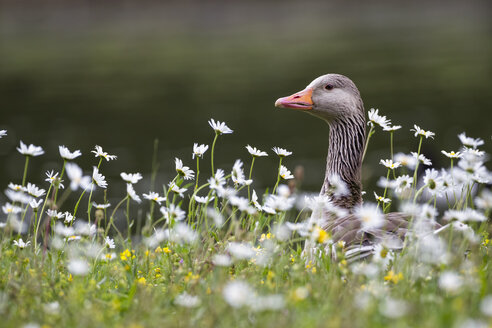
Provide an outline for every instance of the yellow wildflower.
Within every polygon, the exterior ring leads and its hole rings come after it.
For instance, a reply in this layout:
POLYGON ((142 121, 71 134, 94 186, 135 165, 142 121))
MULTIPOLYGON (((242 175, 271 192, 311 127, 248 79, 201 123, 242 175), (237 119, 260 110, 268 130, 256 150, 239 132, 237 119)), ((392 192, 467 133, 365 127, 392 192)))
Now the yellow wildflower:
POLYGON ((145 277, 140 277, 142 278, 137 279, 137 283, 144 286, 147 284, 146 281, 145 277))
POLYGON ((391 269, 386 276, 384 278, 385 281, 394 282, 392 283, 396 284, 400 281, 403 280, 403 275, 401 272, 397 274, 395 274, 391 269))

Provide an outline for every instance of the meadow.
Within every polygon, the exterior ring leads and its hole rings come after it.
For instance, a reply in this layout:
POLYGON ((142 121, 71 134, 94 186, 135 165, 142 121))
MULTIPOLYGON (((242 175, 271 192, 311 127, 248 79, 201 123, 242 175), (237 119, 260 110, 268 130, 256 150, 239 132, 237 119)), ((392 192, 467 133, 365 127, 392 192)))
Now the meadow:
MULTIPOLYGON (((412 227, 398 251, 392 251, 388 241, 382 241, 375 246, 371 257, 360 259, 321 228, 324 212, 341 213, 323 196, 302 191, 302 172, 289 166, 289 160, 295 156, 289 149, 246 146, 237 150, 239 157, 249 152, 250 162, 236 161, 232 167, 216 167, 213 154, 221 151, 221 141, 234 131, 224 122, 210 120, 211 134, 209 140, 190 145, 188 158, 167 159, 175 163, 176 173, 172 181, 160 181, 155 153, 150 177, 137 173, 120 173, 127 189, 112 188, 113 181, 105 178, 105 172, 110 165, 122 171, 126 168, 111 151, 96 145, 89 154, 59 146, 60 160, 47 171, 43 186, 29 182, 40 178, 30 176, 31 168, 42 165, 43 146, 19 144, 17 156, 24 156, 24 166, 11 181, 2 181, 8 201, 3 202, 0 229, 0 311, 3 327, 252 327, 489 327, 492 323, 492 274, 490 255, 490 211, 492 207, 492 193, 487 186, 492 177, 485 165, 488 156, 481 148, 485 141, 460 134, 455 141, 455 152, 445 148, 441 154, 449 164, 446 168, 434 168, 430 160, 421 153, 422 145, 433 142, 434 133, 418 127, 390 126, 390 120, 371 109, 369 116, 367 152, 371 152, 371 136, 376 133, 388 138, 390 148, 379 163, 370 163, 381 177, 375 190, 366 190, 364 204, 359 212, 364 227, 379 226, 384 212, 401 211, 408 215, 412 227), (255 189, 255 165, 267 156, 278 158, 278 169, 270 174, 277 177, 275 184, 261 191, 255 189), (419 145, 405 153, 394 153, 393 134, 419 145), (81 168, 77 163, 81 156, 93 158, 93 167, 81 168), (150 181, 151 190, 139 193, 141 180, 150 181), (314 250, 303 253, 304 241, 314 245, 314 250), (119 203, 108 203, 109 195, 121 197, 119 203), (201 172, 204 160, 212 167, 210 172, 201 172)), ((8 131, 2 130, 0 142, 10 137, 8 131)), ((335 192, 344 192, 342 183, 335 192)))

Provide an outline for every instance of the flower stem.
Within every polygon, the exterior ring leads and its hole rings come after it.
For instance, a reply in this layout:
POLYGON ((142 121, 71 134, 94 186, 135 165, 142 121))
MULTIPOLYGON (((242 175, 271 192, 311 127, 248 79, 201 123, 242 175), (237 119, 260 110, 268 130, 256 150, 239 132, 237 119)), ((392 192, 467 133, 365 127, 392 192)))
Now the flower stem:
MULTIPOLYGON (((251 180, 253 168, 255 160, 256 157, 254 155, 252 158, 248 180, 251 180)), ((248 186, 248 200, 251 201, 250 190, 250 183, 248 186)))
POLYGON ((216 132, 212 145, 211 154, 211 165, 212 175, 215 179, 214 162, 214 150, 216 142, 217 139, 219 134, 216 132))
POLYGON ((368 134, 364 148, 364 149, 361 162, 363 162, 368 147, 369 141, 371 137, 374 133, 374 125, 373 127, 372 123, 369 131, 368 134))
POLYGON ((278 171, 277 180, 272 192, 272 194, 275 194, 275 192, 278 186, 280 179, 280 172, 282 161, 282 159, 284 158, 280 157, 279 165, 278 167, 278 171))
POLYGON ((416 166, 414 172, 413 180, 413 184, 414 188, 416 188, 417 178, 417 173, 420 161, 419 162, 419 157, 421 149, 422 142, 423 140, 423 136, 420 136, 420 139, 417 154, 417 161, 416 166))
POLYGON ((24 156, 26 157, 24 169, 22 184, 23 188, 25 185, 26 178, 27 174, 27 170, 29 161, 29 156, 24 156))

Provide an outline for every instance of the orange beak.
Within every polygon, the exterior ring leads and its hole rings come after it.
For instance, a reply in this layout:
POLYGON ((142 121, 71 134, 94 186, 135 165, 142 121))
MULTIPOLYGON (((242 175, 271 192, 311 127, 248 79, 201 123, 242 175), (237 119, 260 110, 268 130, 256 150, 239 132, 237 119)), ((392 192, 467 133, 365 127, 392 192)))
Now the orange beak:
POLYGON ((313 108, 312 95, 313 90, 310 88, 305 89, 290 96, 279 98, 275 103, 275 107, 290 108, 302 110, 310 110, 313 108))

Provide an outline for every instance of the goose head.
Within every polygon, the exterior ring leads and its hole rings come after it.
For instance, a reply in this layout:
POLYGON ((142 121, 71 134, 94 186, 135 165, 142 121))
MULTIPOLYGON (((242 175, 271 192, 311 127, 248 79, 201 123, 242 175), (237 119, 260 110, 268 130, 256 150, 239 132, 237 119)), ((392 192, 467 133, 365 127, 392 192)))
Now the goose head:
POLYGON ((303 90, 286 97, 279 98, 275 103, 275 107, 290 108, 303 111, 323 119, 329 123, 347 117, 359 116, 364 116, 364 111, 362 102, 359 91, 353 82, 345 76, 337 74, 326 74, 315 79, 303 90))

